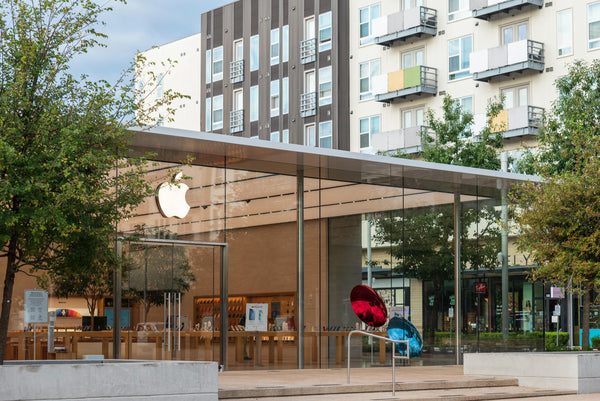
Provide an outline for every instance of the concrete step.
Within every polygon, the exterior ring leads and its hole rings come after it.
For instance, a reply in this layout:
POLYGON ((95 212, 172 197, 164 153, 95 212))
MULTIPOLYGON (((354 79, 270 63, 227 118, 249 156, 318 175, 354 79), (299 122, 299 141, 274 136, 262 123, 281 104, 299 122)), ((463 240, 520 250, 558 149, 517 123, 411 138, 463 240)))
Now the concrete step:
MULTIPOLYGON (((311 395, 290 394, 286 396, 252 396, 248 395, 243 398, 237 398, 236 401, 248 401, 252 400, 269 401, 281 400, 298 401, 392 401, 396 400, 431 401, 435 400, 456 401, 511 400, 521 400, 536 399, 563 401, 573 397, 574 392, 570 391, 544 390, 514 386, 499 387, 457 388, 418 390, 398 390, 394 396, 391 391, 384 392, 334 393, 311 395)), ((220 394, 219 399, 224 399, 220 394)))
MULTIPOLYGON (((285 385, 273 385, 239 388, 241 389, 219 389, 219 399, 238 399, 278 397, 305 396, 319 396, 337 394, 337 395, 363 393, 387 393, 390 397, 392 393, 392 380, 366 384, 321 383, 301 386, 285 385)), ((503 378, 471 378, 451 380, 438 379, 404 382, 396 380, 396 392, 413 392, 439 390, 449 390, 466 389, 489 388, 494 389, 508 387, 516 387, 518 383, 517 379, 503 378)))

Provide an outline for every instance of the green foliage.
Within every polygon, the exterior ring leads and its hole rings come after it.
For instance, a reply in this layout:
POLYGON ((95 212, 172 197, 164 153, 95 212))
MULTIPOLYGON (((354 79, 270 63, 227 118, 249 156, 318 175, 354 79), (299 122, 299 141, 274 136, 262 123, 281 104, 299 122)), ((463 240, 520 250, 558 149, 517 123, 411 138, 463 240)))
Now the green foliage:
POLYGON ((493 119, 503 108, 501 100, 493 99, 489 102, 487 109, 488 122, 479 135, 475 138, 471 128, 474 120, 472 114, 463 110, 458 100, 446 95, 443 100, 442 117, 438 119, 432 109, 427 110, 426 123, 431 133, 422 137, 423 149, 421 157, 427 161, 471 167, 483 168, 496 170, 500 168, 500 164, 497 153, 503 147, 503 130, 507 127, 497 127, 492 124, 493 119))
POLYGON ((553 102, 551 110, 545 114, 543 127, 538 132, 538 147, 529 153, 517 167, 521 172, 549 176, 569 171, 578 171, 586 160, 595 157, 599 154, 598 141, 600 137, 600 126, 596 118, 600 113, 600 60, 596 59, 589 63, 582 61, 577 61, 570 65, 568 74, 556 80, 555 85, 558 92, 558 98, 553 102))
MULTIPOLYGON (((144 179, 146 161, 142 158, 128 158, 130 133, 126 127, 146 123, 154 118, 152 113, 170 102, 177 95, 167 93, 155 104, 143 110, 141 99, 136 99, 133 76, 135 65, 125 71, 122 80, 114 85, 104 82, 87 82, 85 76, 77 79, 69 74, 69 61, 101 43, 105 35, 95 30, 103 13, 111 8, 86 0, 76 2, 64 0, 5 0, 0 6, 0 203, 0 258, 7 260, 0 320, 0 345, 6 341, 15 274, 22 270, 39 274, 46 273, 41 279, 45 284, 56 283, 58 291, 65 294, 82 293, 86 280, 98 281, 108 273, 107 268, 114 265, 113 244, 117 222, 128 217, 153 189, 144 179), (101 268, 103 272, 94 278, 91 271, 101 268)), ((0 365, 4 358, 4 347, 0 347, 0 365)))

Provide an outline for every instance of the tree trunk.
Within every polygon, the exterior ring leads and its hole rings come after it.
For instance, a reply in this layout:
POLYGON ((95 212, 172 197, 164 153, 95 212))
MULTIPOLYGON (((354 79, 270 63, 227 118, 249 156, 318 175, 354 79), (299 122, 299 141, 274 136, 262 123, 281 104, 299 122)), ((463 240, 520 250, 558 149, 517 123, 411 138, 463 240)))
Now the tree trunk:
POLYGON ((5 354, 11 307, 11 303, 16 271, 17 271, 16 260, 16 252, 17 238, 14 234, 9 243, 9 247, 3 293, 2 308, 0 315, 0 365, 3 365, 5 354))
POLYGON ((589 349, 590 346, 589 339, 590 318, 589 320, 590 313, 591 293, 591 288, 586 288, 583 297, 582 335, 582 343, 581 345, 583 350, 589 349))

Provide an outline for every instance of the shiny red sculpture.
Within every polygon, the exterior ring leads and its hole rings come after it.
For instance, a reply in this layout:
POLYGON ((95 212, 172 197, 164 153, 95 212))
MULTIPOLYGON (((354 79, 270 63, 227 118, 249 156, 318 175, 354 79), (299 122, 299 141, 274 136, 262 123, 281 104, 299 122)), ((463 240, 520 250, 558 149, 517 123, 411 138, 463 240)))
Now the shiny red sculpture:
POLYGON ((374 327, 379 327, 385 324, 387 320, 387 309, 384 302, 374 289, 364 285, 356 285, 351 292, 350 297, 352 308, 359 319, 369 326, 374 327))

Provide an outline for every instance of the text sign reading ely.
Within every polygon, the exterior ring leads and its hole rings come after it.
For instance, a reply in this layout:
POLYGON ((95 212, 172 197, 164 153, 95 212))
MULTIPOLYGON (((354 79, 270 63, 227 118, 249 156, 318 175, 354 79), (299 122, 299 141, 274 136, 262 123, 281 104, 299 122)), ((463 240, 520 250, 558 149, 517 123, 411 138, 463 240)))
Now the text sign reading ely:
POLYGON ((34 323, 48 323, 48 295, 47 291, 41 290, 25 290, 25 317, 24 315, 25 324, 34 323))

